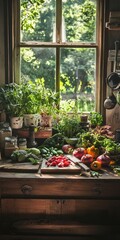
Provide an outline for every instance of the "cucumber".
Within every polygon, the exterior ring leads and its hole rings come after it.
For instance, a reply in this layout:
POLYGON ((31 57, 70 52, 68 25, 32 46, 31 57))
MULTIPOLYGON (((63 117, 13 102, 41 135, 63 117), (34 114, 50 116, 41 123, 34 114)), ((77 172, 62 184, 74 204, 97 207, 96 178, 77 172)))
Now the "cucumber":
POLYGON ((27 151, 30 153, 32 153, 36 155, 40 155, 40 150, 37 148, 29 148, 27 151))
POLYGON ((58 150, 57 153, 58 154, 63 154, 63 151, 62 150, 58 150))

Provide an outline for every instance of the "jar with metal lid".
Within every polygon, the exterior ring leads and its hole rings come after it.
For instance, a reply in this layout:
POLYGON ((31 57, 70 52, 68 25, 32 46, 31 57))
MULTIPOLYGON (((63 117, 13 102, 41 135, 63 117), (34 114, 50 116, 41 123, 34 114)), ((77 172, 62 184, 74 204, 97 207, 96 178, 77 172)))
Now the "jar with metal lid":
POLYGON ((6 123, 3 123, 0 129, 0 148, 3 149, 4 149, 5 139, 5 137, 11 137, 12 135, 12 130, 8 122, 4 122, 6 123))
POLYGON ((27 148, 27 142, 26 138, 19 138, 18 143, 18 145, 19 149, 23 150, 27 148))
POLYGON ((13 137, 5 137, 5 143, 4 154, 6 158, 10 157, 13 152, 14 151, 18 149, 17 142, 17 137, 11 136, 13 137))

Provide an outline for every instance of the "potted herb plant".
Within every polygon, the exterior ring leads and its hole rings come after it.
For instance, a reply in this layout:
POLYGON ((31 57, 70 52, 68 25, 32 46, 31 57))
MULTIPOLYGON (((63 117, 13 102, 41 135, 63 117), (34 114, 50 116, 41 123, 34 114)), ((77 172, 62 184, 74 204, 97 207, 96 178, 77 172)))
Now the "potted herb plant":
POLYGON ((21 128, 23 124, 23 112, 24 114, 23 107, 23 98, 22 87, 20 83, 19 85, 15 83, 8 83, 10 84, 5 84, 5 85, 0 87, 0 105, 3 111, 4 110, 5 112, 7 117, 9 118, 10 122, 12 128, 21 128))
POLYGON ((43 95, 42 94, 42 99, 44 99, 44 100, 41 105, 40 114, 40 125, 42 126, 46 126, 51 127, 52 125, 52 120, 56 118, 59 111, 58 108, 60 98, 59 97, 59 93, 57 93, 53 91, 50 89, 44 88, 43 95))
POLYGON ((76 144, 78 140, 77 135, 80 131, 81 132, 80 120, 80 116, 77 111, 77 108, 70 100, 66 101, 64 105, 63 103, 59 111, 59 116, 58 120, 54 126, 54 131, 56 131, 60 133, 65 137, 65 141, 69 144, 75 145, 76 144))
POLYGON ((101 126, 103 123, 103 116, 98 112, 90 112, 89 116, 89 120, 90 122, 91 128, 96 128, 94 127, 101 126))
POLYGON ((43 86, 37 81, 33 82, 30 80, 28 81, 26 81, 22 82, 22 91, 23 95, 24 113, 24 125, 27 127, 31 125, 38 126, 38 124, 40 120, 40 108, 42 100, 42 96, 43 86))

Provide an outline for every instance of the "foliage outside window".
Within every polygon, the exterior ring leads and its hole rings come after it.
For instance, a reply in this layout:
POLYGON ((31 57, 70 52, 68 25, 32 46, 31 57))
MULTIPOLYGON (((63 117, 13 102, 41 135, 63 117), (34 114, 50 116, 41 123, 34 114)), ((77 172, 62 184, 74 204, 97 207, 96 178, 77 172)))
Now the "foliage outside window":
POLYGON ((98 0, 24 0, 20 0, 20 35, 18 40, 20 52, 20 80, 30 80, 34 82, 38 79, 43 82, 46 88, 49 88, 53 91, 59 91, 61 98, 60 106, 62 107, 71 109, 77 106, 77 110, 81 112, 87 112, 94 111, 96 106, 96 85, 97 77, 96 61, 98 50, 97 35, 96 28, 99 32, 99 26, 97 26, 97 15, 98 7, 97 9, 98 0))

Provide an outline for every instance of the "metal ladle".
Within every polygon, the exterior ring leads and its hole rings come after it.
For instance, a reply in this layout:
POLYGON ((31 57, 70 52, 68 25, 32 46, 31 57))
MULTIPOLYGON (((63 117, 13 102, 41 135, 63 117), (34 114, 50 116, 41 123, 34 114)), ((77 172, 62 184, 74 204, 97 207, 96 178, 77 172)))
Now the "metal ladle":
POLYGON ((117 62, 119 47, 119 41, 115 41, 115 57, 114 68, 114 72, 111 73, 107 78, 107 83, 110 88, 114 90, 115 90, 119 89, 120 85, 120 77, 118 73, 116 71, 117 66, 117 62))

